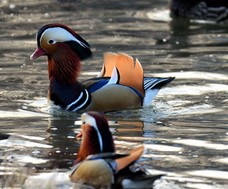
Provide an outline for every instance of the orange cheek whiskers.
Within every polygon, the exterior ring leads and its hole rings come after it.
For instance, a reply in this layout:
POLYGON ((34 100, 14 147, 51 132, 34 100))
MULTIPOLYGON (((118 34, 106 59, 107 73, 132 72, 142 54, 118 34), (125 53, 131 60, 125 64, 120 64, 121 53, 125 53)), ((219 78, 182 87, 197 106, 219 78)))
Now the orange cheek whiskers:
POLYGON ((77 160, 75 161, 81 161, 85 159, 88 155, 100 153, 100 147, 97 134, 95 130, 95 129, 88 125, 83 125, 82 128, 82 139, 79 151, 77 155, 77 160))
POLYGON ((63 83, 74 83, 77 79, 80 73, 80 68, 81 66, 79 57, 70 49, 64 46, 65 47, 60 48, 60 47, 58 48, 62 50, 60 50, 53 55, 48 57, 48 68, 49 78, 53 77, 57 79, 59 81, 63 83), (67 57, 66 55, 67 53, 67 57))

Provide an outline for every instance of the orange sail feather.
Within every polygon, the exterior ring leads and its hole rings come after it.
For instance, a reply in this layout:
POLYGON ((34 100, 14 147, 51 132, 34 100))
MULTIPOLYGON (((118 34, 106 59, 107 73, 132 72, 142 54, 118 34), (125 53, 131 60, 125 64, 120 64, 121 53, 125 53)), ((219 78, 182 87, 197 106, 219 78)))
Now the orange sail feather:
POLYGON ((101 72, 99 76, 107 77, 111 77, 112 75, 113 70, 116 66, 116 68, 119 74, 119 84, 131 87, 137 90, 144 98, 144 93, 143 83, 144 75, 142 67, 140 63, 137 58, 135 62, 133 58, 133 57, 123 53, 118 54, 109 52, 104 54, 104 64, 101 72))

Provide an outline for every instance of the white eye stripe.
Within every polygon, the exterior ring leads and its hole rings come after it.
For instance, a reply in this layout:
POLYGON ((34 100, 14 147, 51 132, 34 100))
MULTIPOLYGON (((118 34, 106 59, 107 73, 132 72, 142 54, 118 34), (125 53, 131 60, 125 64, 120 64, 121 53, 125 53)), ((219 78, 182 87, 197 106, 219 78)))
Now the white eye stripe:
POLYGON ((99 130, 97 126, 97 124, 95 118, 86 113, 83 113, 81 117, 82 121, 82 123, 87 124, 88 124, 93 127, 96 131, 97 133, 100 146, 101 152, 103 152, 103 144, 101 135, 99 130))
POLYGON ((82 47, 87 48, 89 47, 84 43, 76 38, 69 32, 67 30, 60 27, 52 27, 54 28, 49 28, 45 30, 42 34, 40 38, 40 44, 43 37, 46 37, 48 40, 49 43, 51 40, 55 42, 61 42, 70 41, 74 41, 81 45, 82 47))

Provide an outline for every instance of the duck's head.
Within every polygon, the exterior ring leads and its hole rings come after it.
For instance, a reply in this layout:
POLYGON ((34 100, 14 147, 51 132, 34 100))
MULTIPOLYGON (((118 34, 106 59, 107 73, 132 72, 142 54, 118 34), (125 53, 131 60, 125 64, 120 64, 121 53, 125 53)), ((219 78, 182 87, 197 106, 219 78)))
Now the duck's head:
POLYGON ((111 132, 110 133, 108 122, 104 114, 99 112, 94 112, 90 111, 92 112, 87 112, 82 114, 81 118, 82 122, 81 129, 81 133, 76 137, 82 137, 82 139, 79 151, 77 155, 77 158, 76 163, 80 161, 85 159, 88 155, 96 154, 100 153, 113 152, 115 151, 114 144, 111 132))
POLYGON ((63 82, 74 81, 78 75, 80 70, 80 61, 86 59, 92 55, 89 44, 80 36, 76 33, 70 28, 62 24, 47 24, 40 28, 36 36, 37 40, 37 48, 34 52, 30 57, 31 60, 35 60, 37 58, 41 56, 47 56, 49 65, 48 70, 49 68, 49 77, 52 77, 53 75, 63 82))
POLYGON ((91 56, 92 53, 90 49, 90 45, 79 35, 76 33, 70 28, 62 24, 47 24, 40 28, 36 36, 38 48, 35 51, 31 56, 30 58, 33 60, 43 55, 46 55, 51 57, 54 56, 63 49, 61 48, 70 48, 73 52, 79 56, 80 60, 83 60, 91 56))

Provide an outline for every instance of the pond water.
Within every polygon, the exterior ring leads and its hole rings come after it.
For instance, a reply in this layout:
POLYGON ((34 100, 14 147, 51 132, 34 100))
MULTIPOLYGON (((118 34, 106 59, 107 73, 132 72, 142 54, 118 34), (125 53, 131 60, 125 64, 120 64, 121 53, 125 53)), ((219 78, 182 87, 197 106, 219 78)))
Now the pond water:
POLYGON ((167 0, 139 1, 125 1, 115 0, 111 2, 106 1, 40 0, 27 0, 23 1, 13 0, 0 0, 0 7, 0 102, 0 133, 13 135, 7 140, 0 140, 0 187, 20 188, 27 175, 39 173, 67 172, 72 165, 79 147, 80 141, 75 140, 75 133, 80 129, 80 114, 63 112, 48 107, 46 97, 49 83, 48 79, 46 58, 40 58, 33 63, 28 59, 36 47, 35 34, 42 25, 55 22, 62 23, 70 26, 87 40, 91 45, 94 54, 93 58, 83 62, 80 79, 86 79, 95 75, 101 70, 103 53, 108 51, 117 52, 125 52, 139 59, 143 67, 146 76, 176 76, 175 80, 159 92, 152 106, 145 108, 107 113, 118 152, 127 152, 136 145, 144 144, 147 150, 139 162, 152 173, 164 173, 168 175, 155 184, 155 188, 228 188, 228 73, 228 57, 227 53, 228 37, 228 26, 223 24, 195 22, 178 19, 171 20, 167 8, 168 4, 167 0))

